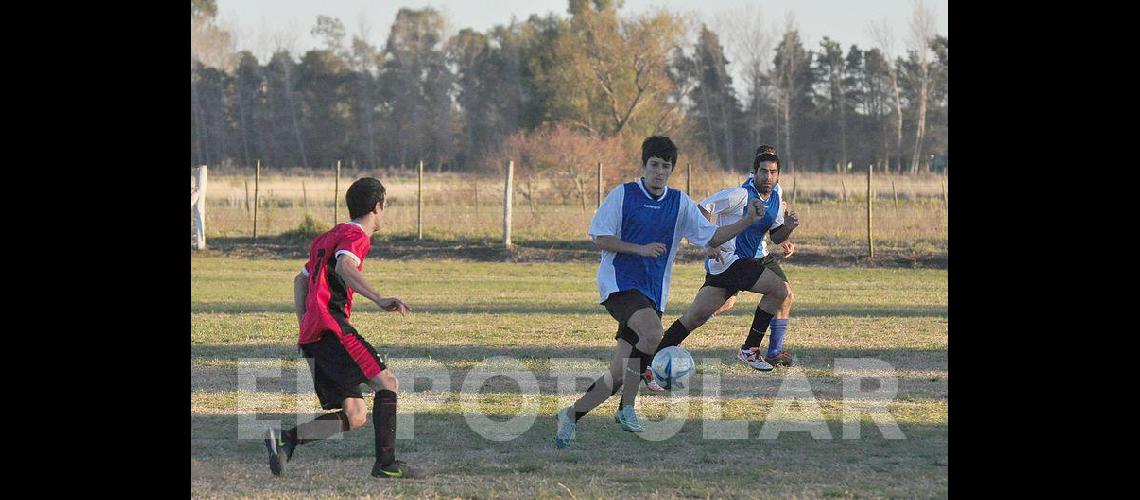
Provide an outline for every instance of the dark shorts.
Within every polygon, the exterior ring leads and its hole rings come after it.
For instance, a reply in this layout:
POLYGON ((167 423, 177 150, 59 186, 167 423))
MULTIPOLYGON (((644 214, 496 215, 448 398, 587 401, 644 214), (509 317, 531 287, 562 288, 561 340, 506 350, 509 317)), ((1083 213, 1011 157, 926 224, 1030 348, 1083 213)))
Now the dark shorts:
POLYGON ((735 261, 722 273, 715 275, 706 273, 706 278, 703 286, 710 286, 726 289, 726 299, 742 290, 750 290, 766 269, 774 273, 786 282, 788 281, 785 273, 779 265, 777 258, 770 254, 760 259, 750 258, 742 258, 735 261))
MULTIPOLYGON (((300 345, 301 350, 309 365, 313 377, 314 389, 324 410, 341 409, 344 398, 363 398, 360 386, 368 381, 361 366, 352 358, 336 334, 332 332, 326 332, 318 342, 300 345)), ((345 335, 352 335, 360 342, 381 367, 385 370, 385 364, 376 350, 353 329, 347 329, 345 335)))
POLYGON ((623 339, 636 347, 640 337, 628 325, 629 318, 639 310, 646 308, 652 309, 660 319, 662 313, 655 308, 654 302, 637 290, 611 293, 602 304, 610 314, 619 324, 615 339, 623 339))

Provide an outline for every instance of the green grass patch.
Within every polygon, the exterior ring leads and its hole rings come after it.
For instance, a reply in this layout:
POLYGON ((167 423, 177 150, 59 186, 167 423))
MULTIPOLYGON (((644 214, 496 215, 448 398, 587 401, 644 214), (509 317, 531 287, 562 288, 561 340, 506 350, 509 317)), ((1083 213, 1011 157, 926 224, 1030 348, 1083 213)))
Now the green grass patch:
MULTIPOLYGON (((613 349, 614 322, 597 302, 594 263, 517 264, 488 262, 368 260, 364 274, 382 294, 399 296, 414 308, 407 316, 383 312, 359 295, 351 321, 383 353, 401 380, 400 413, 414 418, 411 435, 397 440, 399 458, 432 468, 436 475, 426 481, 380 482, 367 477, 373 459, 372 426, 299 449, 282 478, 270 477, 260 440, 239 438, 240 425, 276 420, 291 425, 321 411, 296 348, 297 326, 292 307, 292 279, 304 263, 299 259, 249 259, 194 256, 191 261, 191 484, 193 496, 264 496, 294 498, 319 496, 438 497, 741 497, 762 495, 808 497, 923 497, 947 495, 947 274, 937 269, 876 269, 785 266, 797 298, 785 346, 797 356, 798 367, 763 374, 738 364, 731 355, 749 326, 758 296, 744 293, 735 308, 714 318, 684 342, 699 363, 687 394, 665 396, 643 392, 637 407, 646 424, 678 427, 668 439, 653 440, 622 431, 612 420, 618 404, 613 397, 581 421, 577 440, 569 451, 553 449, 554 413, 571 402, 605 367, 613 349), (890 369, 867 374, 890 377, 898 384, 894 398, 876 402, 888 411, 906 439, 889 439, 867 412, 858 417, 858 439, 844 439, 845 405, 844 373, 836 369, 837 359, 868 358, 885 363, 890 369), (496 355, 514 359, 536 382, 537 393, 522 394, 520 383, 500 377, 487 377, 474 394, 459 394, 465 382, 496 355), (533 424, 511 440, 494 441, 475 431, 468 419, 473 408, 495 421, 533 417, 533 424), (764 427, 796 423, 816 410, 830 439, 813 439, 808 431, 786 431, 764 439, 764 427), (731 420, 743 423, 743 439, 711 439, 708 430, 731 420), (240 374, 259 369, 271 374, 248 383, 240 374), (435 370, 444 372, 443 387, 422 376, 435 370), (807 380, 807 392, 788 392, 795 381, 807 380)), ((675 265, 671 295, 663 321, 668 325, 687 307, 704 278, 698 262, 675 265)))

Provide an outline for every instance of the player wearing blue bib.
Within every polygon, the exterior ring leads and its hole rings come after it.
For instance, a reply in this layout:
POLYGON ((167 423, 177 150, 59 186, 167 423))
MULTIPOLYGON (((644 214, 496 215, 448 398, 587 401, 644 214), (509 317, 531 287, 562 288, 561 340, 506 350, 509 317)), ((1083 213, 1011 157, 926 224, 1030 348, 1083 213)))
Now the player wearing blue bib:
POLYGON ((690 307, 665 333, 656 351, 681 343, 692 331, 705 323, 714 314, 730 307, 735 295, 742 290, 763 294, 746 338, 736 356, 738 360, 757 370, 768 371, 779 365, 791 365, 794 357, 782 348, 792 301, 792 293, 786 276, 774 255, 768 254, 765 244, 765 236, 770 235, 773 242, 784 246, 784 258, 793 252, 789 237, 800 221, 794 211, 788 212, 778 183, 779 160, 774 147, 764 145, 758 148, 754 159, 753 174, 739 187, 724 189, 699 203, 707 217, 717 216, 718 225, 732 224, 740 220, 748 203, 758 202, 764 204, 763 217, 721 247, 706 260, 706 280, 690 307), (768 351, 761 356, 760 344, 769 325, 773 328, 768 351))
POLYGON ((668 299, 672 263, 682 238, 701 247, 716 247, 729 240, 761 218, 760 202, 751 202, 738 222, 718 227, 709 221, 686 193, 666 187, 677 158, 677 148, 668 137, 649 137, 642 144, 642 176, 639 180, 621 185, 610 192, 596 212, 588 232, 602 253, 597 276, 600 302, 618 323, 617 342, 609 371, 591 385, 577 401, 557 414, 558 429, 555 441, 558 448, 565 448, 574 437, 577 420, 621 390, 621 402, 615 419, 625 431, 640 432, 644 430, 634 409, 635 399, 642 376, 652 359, 651 353, 662 337, 661 317, 668 299))

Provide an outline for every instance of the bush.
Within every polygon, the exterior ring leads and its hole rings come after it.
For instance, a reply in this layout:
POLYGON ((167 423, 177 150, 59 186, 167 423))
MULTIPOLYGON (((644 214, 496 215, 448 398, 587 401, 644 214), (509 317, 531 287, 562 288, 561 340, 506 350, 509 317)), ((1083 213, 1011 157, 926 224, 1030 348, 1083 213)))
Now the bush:
POLYGON ((601 138, 577 133, 562 124, 537 130, 529 133, 521 132, 514 134, 477 160, 476 166, 481 172, 504 174, 507 160, 515 160, 515 184, 524 198, 551 197, 566 203, 584 197, 589 201, 593 201, 598 161, 602 162, 606 186, 610 188, 635 176, 639 155, 628 154, 617 137, 601 138))
MULTIPOLYGON (((520 132, 511 136, 479 158, 475 168, 484 173, 504 174, 507 160, 515 160, 515 185, 523 199, 532 200, 537 197, 573 204, 584 198, 587 206, 594 202, 596 188, 597 162, 603 162, 604 192, 640 176, 640 145, 644 137, 626 140, 621 137, 595 137, 575 132, 563 124, 529 132, 520 132)), ((680 151, 680 158, 670 185, 683 189, 685 180, 685 164, 693 163, 695 177, 713 171, 720 171, 701 145, 681 134, 672 136, 680 151)))
POLYGON ((328 225, 319 222, 312 217, 311 214, 306 214, 305 219, 297 228, 283 232, 279 237, 280 240, 291 243, 307 243, 325 232, 329 229, 328 225))

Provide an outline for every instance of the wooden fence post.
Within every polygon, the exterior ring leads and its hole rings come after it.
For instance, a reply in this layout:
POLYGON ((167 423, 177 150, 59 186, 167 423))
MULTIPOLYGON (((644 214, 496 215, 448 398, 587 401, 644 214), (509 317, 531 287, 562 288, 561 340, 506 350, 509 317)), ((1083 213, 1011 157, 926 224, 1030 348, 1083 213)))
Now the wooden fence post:
POLYGON ((691 166, 691 162, 687 162, 687 167, 686 188, 686 192, 691 197, 693 196, 691 188, 691 177, 692 171, 691 166))
POLYGON ((512 199, 512 193, 513 169, 514 163, 513 160, 508 162, 508 168, 506 172, 504 191, 503 220, 503 242, 505 247, 509 249, 512 245, 511 238, 512 199))
POLYGON ((892 179, 891 182, 893 195, 894 203, 896 210, 898 209, 899 205, 897 190, 896 188, 894 179, 892 179))
POLYGON ((423 240, 422 219, 422 195, 423 173, 423 161, 420 159, 418 166, 417 202, 417 240, 423 240))
POLYGON ((872 192, 872 165, 869 165, 867 176, 867 237, 870 259, 874 259, 875 255, 874 251, 873 238, 872 192))
POLYGON ((602 202, 603 190, 603 166, 602 162, 597 162, 597 207, 601 207, 600 206, 602 202))
POLYGON ((194 219, 194 242, 196 250, 203 250, 207 248, 205 234, 207 182, 207 165, 201 165, 198 170, 196 181, 197 185, 194 193, 192 193, 192 207, 194 219))
POLYGON ((259 203, 259 192, 260 166, 260 160, 257 160, 257 164, 255 174, 255 185, 253 205, 254 205, 253 230, 253 239, 257 240, 257 219, 259 203))
POLYGON ((333 227, 337 224, 339 188, 339 180, 341 168, 341 163, 338 159, 336 167, 336 172, 334 184, 334 216, 333 227))

